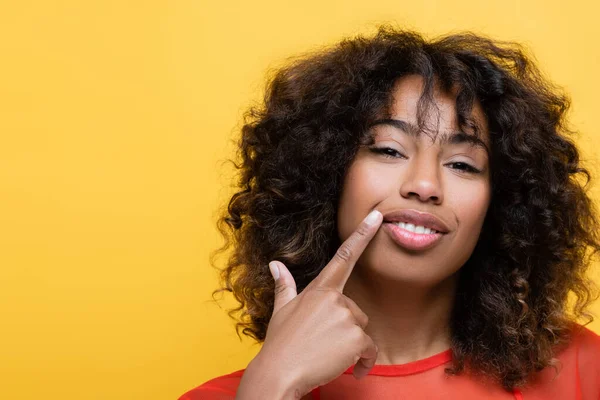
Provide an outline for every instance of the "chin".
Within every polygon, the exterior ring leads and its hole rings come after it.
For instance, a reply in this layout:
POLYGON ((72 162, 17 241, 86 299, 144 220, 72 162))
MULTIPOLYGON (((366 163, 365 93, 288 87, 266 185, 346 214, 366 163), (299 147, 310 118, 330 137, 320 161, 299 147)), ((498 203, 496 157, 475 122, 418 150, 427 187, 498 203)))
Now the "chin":
POLYGON ((436 286, 455 274, 460 269, 461 263, 452 263, 445 254, 441 256, 432 252, 428 254, 422 253, 394 251, 379 251, 375 248, 365 250, 360 260, 360 267, 358 264, 359 273, 364 279, 371 280, 395 281, 399 284, 407 284, 422 288, 431 288, 436 286))

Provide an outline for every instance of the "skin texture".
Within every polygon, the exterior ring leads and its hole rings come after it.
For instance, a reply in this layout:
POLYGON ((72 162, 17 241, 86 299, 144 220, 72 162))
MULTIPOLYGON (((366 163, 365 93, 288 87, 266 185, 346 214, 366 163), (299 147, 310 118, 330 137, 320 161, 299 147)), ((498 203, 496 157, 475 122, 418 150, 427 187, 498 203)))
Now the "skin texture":
MULTIPOLYGON (((372 318, 367 330, 381 349, 378 364, 395 364, 412 361, 429 356, 450 347, 449 320, 454 297, 457 272, 470 256, 477 242, 491 198, 488 154, 485 148, 468 143, 449 144, 443 141, 443 136, 460 131, 456 122, 455 100, 453 95, 436 89, 434 93, 434 106, 424 122, 433 132, 413 134, 386 124, 376 125, 371 130, 375 142, 361 147, 350 167, 344 183, 338 210, 338 228, 340 239, 345 240, 359 223, 362 215, 375 208, 384 214, 403 209, 412 209, 433 214, 444 222, 449 230, 435 246, 423 251, 407 250, 393 241, 386 230, 380 229, 360 258, 344 291, 372 318), (467 166, 475 167, 479 172, 472 172, 467 166), (384 148, 384 153, 373 151, 384 148)), ((391 118, 417 124, 417 104, 422 92, 423 82, 421 76, 413 75, 399 79, 394 88, 391 118)), ((487 144, 489 135, 481 108, 476 103, 472 116, 478 123, 483 141, 487 144)))

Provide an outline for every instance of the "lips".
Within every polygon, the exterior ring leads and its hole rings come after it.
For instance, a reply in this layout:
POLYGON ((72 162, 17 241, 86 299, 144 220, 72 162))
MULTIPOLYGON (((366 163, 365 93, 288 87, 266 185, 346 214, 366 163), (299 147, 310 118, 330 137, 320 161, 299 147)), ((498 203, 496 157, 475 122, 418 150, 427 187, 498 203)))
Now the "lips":
POLYGON ((446 224, 439 218, 432 214, 410 209, 404 209, 384 214, 383 218, 383 222, 394 223, 403 222, 412 224, 416 226, 419 225, 436 231, 443 234, 448 233, 450 230, 446 224))
POLYGON ((432 233, 420 234, 412 232, 402 228, 395 223, 384 223, 382 226, 383 231, 387 232, 394 242, 405 249, 412 251, 423 251, 432 248, 441 240, 444 235, 441 233, 432 233))

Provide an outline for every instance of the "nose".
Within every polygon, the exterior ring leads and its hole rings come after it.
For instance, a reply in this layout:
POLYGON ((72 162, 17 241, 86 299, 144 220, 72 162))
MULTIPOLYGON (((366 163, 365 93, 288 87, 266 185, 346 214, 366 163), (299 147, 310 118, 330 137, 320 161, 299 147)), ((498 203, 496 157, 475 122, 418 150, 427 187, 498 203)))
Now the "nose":
POLYGON ((435 204, 440 204, 443 200, 443 192, 440 178, 437 157, 428 159, 422 157, 413 157, 409 164, 400 187, 400 194, 405 198, 415 198, 422 202, 431 202, 435 204))

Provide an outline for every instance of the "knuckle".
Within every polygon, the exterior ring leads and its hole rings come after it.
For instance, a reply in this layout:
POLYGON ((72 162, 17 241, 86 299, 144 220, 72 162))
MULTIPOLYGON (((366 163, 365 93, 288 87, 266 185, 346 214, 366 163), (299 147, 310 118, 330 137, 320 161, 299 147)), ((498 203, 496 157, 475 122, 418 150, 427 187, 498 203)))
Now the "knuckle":
POLYGON ((286 292, 288 288, 287 286, 283 284, 280 284, 275 286, 274 291, 275 296, 278 296, 282 295, 286 292))
POLYGON ((355 301, 350 298, 351 297, 345 296, 345 300, 347 303, 349 307, 354 307, 358 308, 358 306, 355 301))
POLYGON ((351 260, 352 255, 352 251, 349 246, 348 244, 343 244, 343 245, 339 247, 336 253, 336 256, 340 259, 346 262, 351 260))
POLYGON ((331 303, 336 304, 341 304, 342 300, 342 294, 334 290, 328 290, 327 293, 327 298, 331 303))
POLYGON ((367 237, 369 233, 369 226, 363 223, 357 228, 356 232, 359 236, 363 237, 367 237))
POLYGON ((313 290, 314 293, 319 295, 319 297, 321 297, 324 302, 331 304, 335 304, 339 303, 341 295, 340 293, 334 290, 332 290, 328 288, 322 288, 318 287, 313 290))
POLYGON ((363 351, 366 351, 374 347, 374 343, 372 339, 372 338, 365 334, 364 336, 363 343, 363 351))
POLYGON ((349 333, 350 338, 352 338, 353 342, 358 344, 358 347, 362 348, 364 346, 364 342, 366 334, 364 333, 363 329, 356 325, 353 325, 353 327, 349 333))
POLYGON ((345 321, 349 321, 353 322, 354 320, 354 316, 352 312, 347 308, 342 308, 341 311, 342 320, 345 321))
POLYGON ((364 313, 361 315, 362 321, 361 321, 365 326, 368 325, 369 321, 369 317, 365 314, 364 313))

